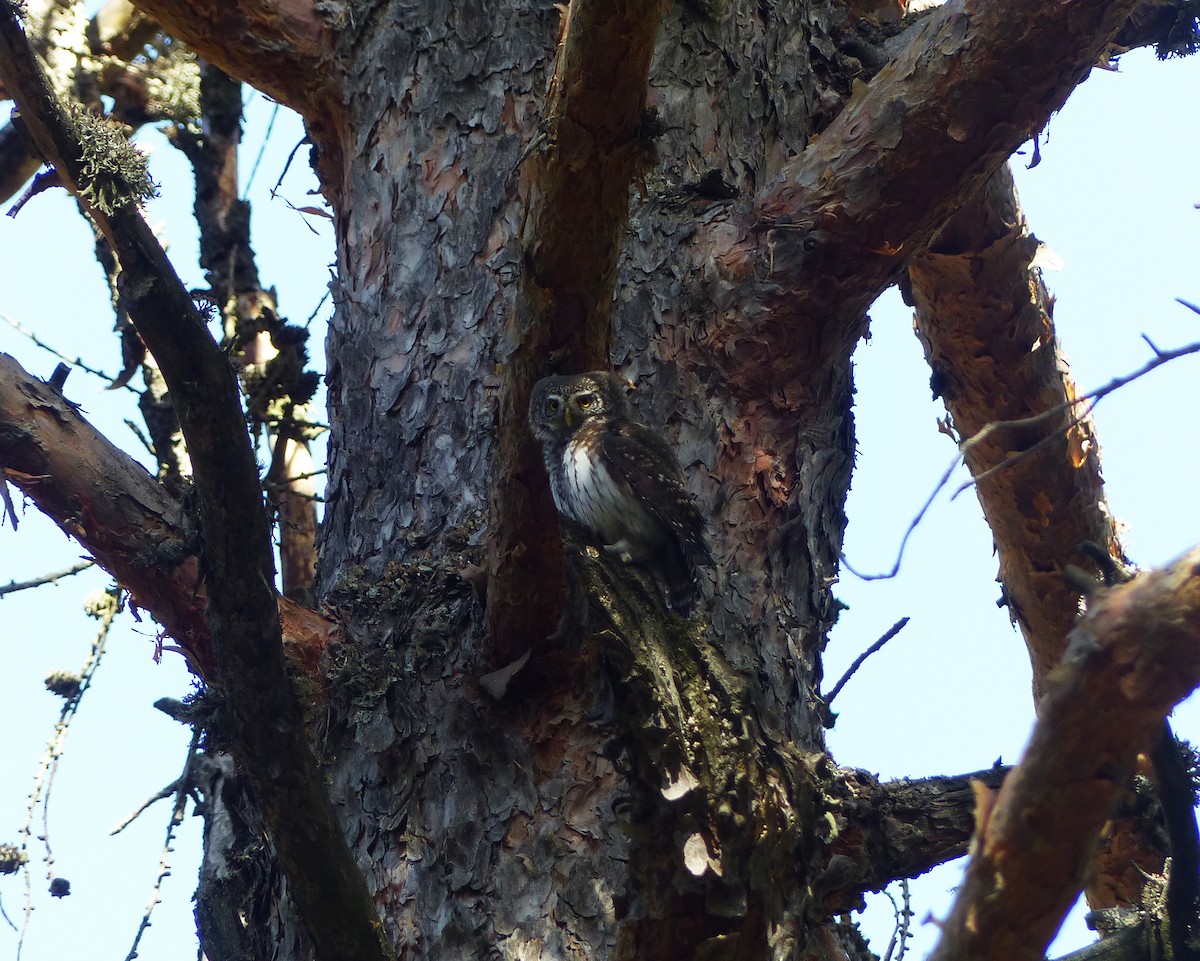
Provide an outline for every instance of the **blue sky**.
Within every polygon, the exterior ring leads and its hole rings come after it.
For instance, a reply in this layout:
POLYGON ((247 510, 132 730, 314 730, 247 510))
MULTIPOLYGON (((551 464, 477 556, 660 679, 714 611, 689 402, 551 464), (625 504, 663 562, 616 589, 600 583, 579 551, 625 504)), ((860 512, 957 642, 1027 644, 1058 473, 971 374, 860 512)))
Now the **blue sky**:
MULTIPOLYGON (((1200 79, 1200 61, 1157 62, 1143 52, 1125 57, 1120 74, 1095 71, 1050 125, 1038 168, 1016 172, 1031 227, 1061 256, 1065 268, 1047 278, 1057 296, 1057 328, 1079 385, 1088 390, 1139 366, 1149 357, 1142 332, 1164 348, 1200 339, 1200 318, 1173 302, 1177 296, 1200 303, 1199 130, 1191 103, 1200 79)), ((849 606, 830 640, 826 663, 827 688, 857 654, 903 615, 913 618, 907 629, 864 666, 839 697, 830 745, 839 763, 894 777, 963 772, 1018 758, 1032 720, 1028 666, 1021 640, 997 607, 996 562, 978 504, 970 491, 951 503, 944 495, 913 538, 898 579, 865 584, 846 573, 835 592, 849 606)), ((153 663, 153 625, 123 616, 112 633, 104 663, 72 727, 53 792, 50 825, 56 872, 72 880, 72 897, 47 898, 37 844, 33 849, 34 914, 23 957, 35 961, 74 953, 118 957, 127 951, 151 891, 169 810, 163 801, 116 839, 107 830, 180 773, 188 732, 149 706, 160 696, 183 696, 191 685, 178 657, 153 663)), ((872 339, 856 353, 858 464, 850 499, 847 555, 859 570, 888 568, 906 526, 955 452, 935 422, 945 411, 929 397, 928 376, 907 310, 892 291, 872 309, 872 339)), ((1199 468, 1190 413, 1200 361, 1189 357, 1104 400, 1096 414, 1111 507, 1125 525, 1130 556, 1146 566, 1165 563, 1200 539, 1194 491, 1199 468)), ((106 290, 92 258, 90 232, 65 194, 37 196, 16 219, 0 219, 0 312, 27 325, 58 349, 112 372, 119 366, 106 290)), ((86 656, 96 625, 81 614, 81 598, 107 581, 93 571, 57 585, 0 599, 0 693, 8 722, 0 747, 0 841, 16 841, 38 762, 62 703, 43 689, 42 680, 54 668, 77 669, 86 656)), ((300 132, 294 119, 281 112, 251 191, 260 276, 278 287, 282 311, 294 321, 304 322, 322 299, 332 259, 331 226, 267 196, 300 132)), ((173 871, 140 949, 142 958, 187 956, 195 947, 190 903, 199 856, 199 819, 188 818, 175 849, 173 871)), ((201 288, 184 159, 151 134, 153 174, 166 188, 149 212, 187 285, 201 288)), ((0 528, 0 584, 68 566, 79 557, 78 547, 29 508, 18 532, 0 528)), ((122 420, 135 415, 128 392, 102 392, 100 382, 76 370, 65 391, 110 438, 133 452, 138 444, 122 420)), ((944 914, 960 869, 954 865, 913 884, 916 919, 944 914)), ((32 372, 47 377, 57 361, 0 321, 0 350, 14 355, 32 372)), ((315 202, 302 148, 280 192, 297 207, 315 202)), ((250 99, 245 178, 274 107, 255 95, 250 99)), ((881 952, 891 931, 891 907, 873 905, 862 923, 881 952)), ((24 893, 20 878, 0 878, 0 904, 19 925, 24 893)), ((1200 719, 1189 703, 1177 714, 1177 731, 1200 741, 1200 719)), ((934 925, 914 925, 915 951, 925 955, 937 935, 934 925)), ((1059 940, 1062 951, 1091 939, 1077 922, 1059 940)), ((0 954, 17 938, 0 920, 0 954)))

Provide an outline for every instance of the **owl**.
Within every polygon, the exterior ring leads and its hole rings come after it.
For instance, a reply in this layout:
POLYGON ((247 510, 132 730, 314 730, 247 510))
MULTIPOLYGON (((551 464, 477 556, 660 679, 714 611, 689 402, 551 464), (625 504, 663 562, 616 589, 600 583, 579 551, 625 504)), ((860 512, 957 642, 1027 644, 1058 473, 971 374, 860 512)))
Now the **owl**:
POLYGON ((700 594, 699 568, 714 564, 705 536, 705 520, 685 487, 679 462, 663 436, 635 420, 620 379, 611 373, 599 371, 576 375, 546 377, 534 385, 529 414, 530 428, 541 446, 554 500, 559 514, 583 528, 597 544, 650 572, 662 589, 670 610, 689 616, 700 594))

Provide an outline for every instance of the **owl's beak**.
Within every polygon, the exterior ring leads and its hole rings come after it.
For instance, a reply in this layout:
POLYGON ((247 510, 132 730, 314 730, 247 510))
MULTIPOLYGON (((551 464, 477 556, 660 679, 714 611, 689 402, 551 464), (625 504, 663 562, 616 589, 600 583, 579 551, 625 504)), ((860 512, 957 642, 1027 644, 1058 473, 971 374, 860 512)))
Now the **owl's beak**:
POLYGON ((565 406, 563 410, 563 420, 567 427, 572 427, 572 421, 571 410, 569 406, 565 406))

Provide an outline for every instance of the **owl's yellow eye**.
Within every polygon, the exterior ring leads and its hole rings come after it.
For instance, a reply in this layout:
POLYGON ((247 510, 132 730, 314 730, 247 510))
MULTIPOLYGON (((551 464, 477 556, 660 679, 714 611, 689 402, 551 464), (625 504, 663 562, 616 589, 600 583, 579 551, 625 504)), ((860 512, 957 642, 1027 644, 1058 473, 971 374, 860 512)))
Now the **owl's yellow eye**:
POLYGON ((546 400, 545 409, 547 414, 555 414, 560 410, 561 402, 557 397, 551 397, 546 400))
POLYGON ((591 410, 596 404, 597 398, 595 394, 591 393, 584 393, 586 394, 579 395, 577 399, 578 406, 583 410, 591 410))

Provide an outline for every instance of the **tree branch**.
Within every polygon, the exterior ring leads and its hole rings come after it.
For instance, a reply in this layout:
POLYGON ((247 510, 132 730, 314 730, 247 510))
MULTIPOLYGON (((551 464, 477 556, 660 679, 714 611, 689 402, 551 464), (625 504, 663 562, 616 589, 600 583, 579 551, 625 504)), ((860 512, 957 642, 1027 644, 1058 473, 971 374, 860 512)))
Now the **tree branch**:
MULTIPOLYGON (((181 648, 195 673, 210 680, 214 675, 211 637, 205 616, 206 588, 200 574, 196 537, 179 502, 128 455, 113 445, 81 416, 77 407, 46 383, 28 374, 12 357, 0 353, 0 464, 11 482, 129 592, 135 607, 148 611, 181 648)), ((297 672, 314 679, 321 677, 319 658, 334 638, 337 626, 319 613, 281 598, 279 604, 288 656, 297 672)))
MULTIPOLYGON (((1095 570, 1095 564, 1079 547, 1086 542, 1100 545, 1114 557, 1123 558, 1119 536, 1104 494, 1098 445, 1090 416, 1071 427, 1081 412, 1068 404, 1079 396, 1056 337, 1052 320, 1053 298, 1033 264, 1039 246, 1022 214, 1008 167, 996 172, 982 192, 953 216, 928 249, 914 260, 908 270, 919 335, 932 371, 932 384, 947 406, 960 437, 974 437, 965 454, 999 557, 999 576, 1012 619, 1019 624, 1031 659, 1035 700, 1040 698, 1048 674, 1061 660, 1067 637, 1078 617, 1079 596, 1063 576, 1072 563, 1095 570), (1024 427, 980 433, 990 423, 1028 419, 1055 409, 1060 413, 1024 427), (994 468, 1048 438, 1049 442, 1000 471, 994 468)), ((1093 907, 1139 904, 1144 875, 1160 873, 1167 853, 1156 834, 1142 829, 1135 818, 1117 820, 1100 853, 1088 892, 1093 907)))
MULTIPOLYGON (((1032 263, 1040 244, 1028 229, 1018 203, 1010 171, 1004 168, 993 177, 984 191, 951 219, 929 248, 911 263, 909 273, 918 329, 931 369, 935 392, 943 398, 959 436, 972 437, 991 422, 1025 419, 1072 401, 1078 393, 1056 339, 1052 319, 1053 299, 1032 263)), ((1069 564, 1096 567, 1078 548, 1084 541, 1101 545, 1119 559, 1123 554, 1105 497, 1097 443, 1091 418, 1068 430, 1078 412, 1065 406, 1054 420, 1023 429, 997 431, 969 449, 964 459, 974 477, 1045 437, 1058 434, 1058 439, 1024 460, 979 482, 976 489, 1000 556, 1000 578, 1013 620, 1021 626, 1032 663, 1035 697, 1039 696, 1047 674, 1061 659, 1068 634, 1078 617, 1078 593, 1068 588, 1062 574, 1069 564)))
MULTIPOLYGON (((93 208, 92 217, 111 242, 121 264, 131 318, 168 382, 192 458, 209 592, 208 614, 219 682, 230 704, 233 752, 250 778, 293 893, 319 957, 387 958, 390 953, 382 941, 374 904, 337 824, 305 732, 303 714, 286 671, 274 579, 272 545, 253 452, 245 428, 234 374, 134 203, 127 198, 117 198, 111 213, 93 208)), ((25 124, 43 156, 82 200, 83 150, 77 130, 45 83, 11 6, 0 3, 0 76, 20 107, 25 124)))
MULTIPOLYGON (((320 108, 334 108, 328 97, 335 74, 333 56, 334 39, 328 11, 331 5, 255 0, 233 4, 217 0, 135 0, 135 6, 156 20, 166 32, 178 38, 207 61, 260 90, 312 120, 321 120, 320 108)), ((325 122, 333 121, 333 116, 325 116, 325 122)))
POLYGON ((980 803, 973 856, 933 959, 970 957, 976 961, 1035 961, 1041 957, 1079 891, 1100 832, 1132 774, 1139 754, 1148 750, 1159 735, 1165 715, 1200 682, 1200 549, 1195 549, 1167 569, 1143 574, 1127 584, 1097 592, 1087 613, 1073 631, 1063 663, 1048 679, 1035 728, 1020 764, 1012 772, 993 803, 980 803))
POLYGON ((823 853, 824 865, 818 867, 812 889, 829 918, 858 906, 865 892, 881 890, 893 881, 918 876, 951 859, 966 854, 973 833, 977 786, 998 790, 1010 769, 1000 765, 966 775, 897 780, 883 783, 863 770, 842 771, 839 781, 830 782, 829 793, 838 799, 831 812, 838 830, 823 853))
POLYGON ((853 342, 857 320, 950 216, 1022 142, 1038 131, 1087 73, 1136 5, 1135 0, 1046 4, 1031 0, 1002 4, 978 0, 948 3, 921 23, 911 43, 847 104, 838 117, 749 204, 741 207, 733 223, 717 223, 710 264, 732 289, 733 304, 724 305, 706 351, 722 361, 734 386, 751 396, 760 396, 774 383, 787 383, 812 363, 816 320, 839 318, 853 342))

